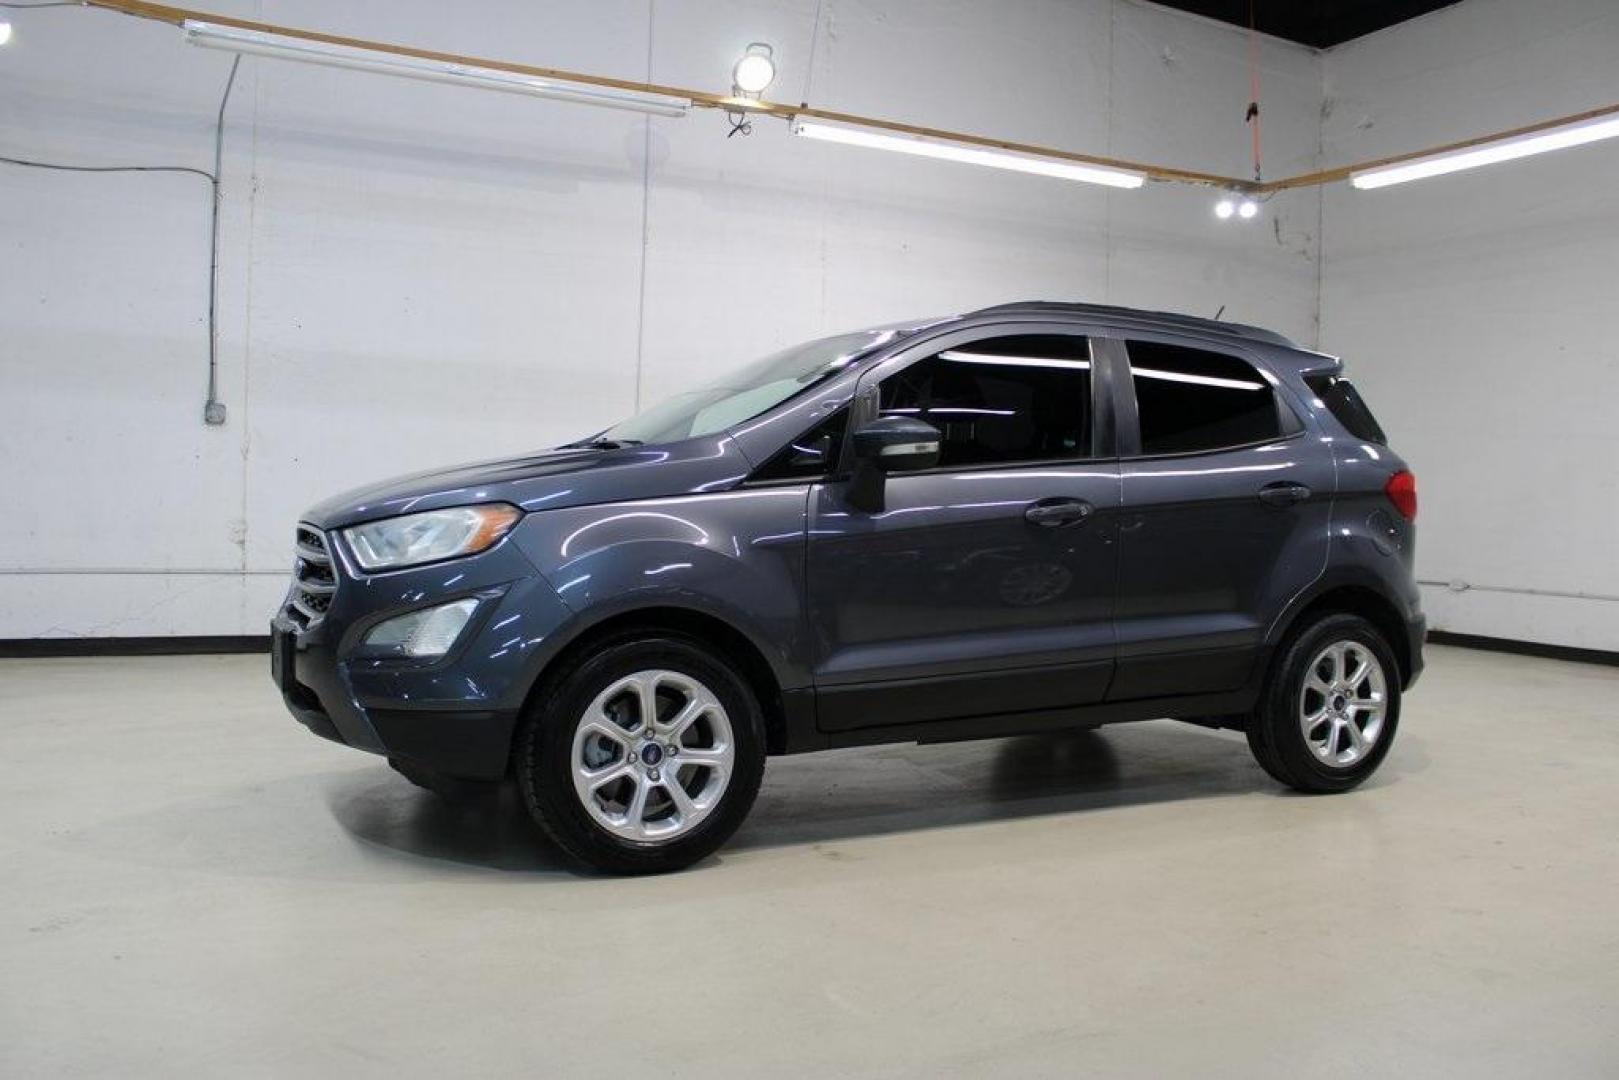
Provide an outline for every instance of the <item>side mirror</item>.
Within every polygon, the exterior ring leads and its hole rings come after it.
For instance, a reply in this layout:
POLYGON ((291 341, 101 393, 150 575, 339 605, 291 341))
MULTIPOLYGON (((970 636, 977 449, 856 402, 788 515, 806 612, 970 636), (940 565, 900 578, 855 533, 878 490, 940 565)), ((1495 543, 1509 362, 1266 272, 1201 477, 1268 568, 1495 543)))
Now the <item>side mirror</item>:
POLYGON ((930 468, 938 464, 942 436, 938 429, 923 421, 904 417, 884 417, 876 420, 857 430, 853 436, 853 453, 860 464, 870 463, 881 472, 909 471, 930 468))
POLYGON ((940 456, 942 436, 938 429, 921 420, 903 417, 886 417, 875 420, 854 432, 852 442, 856 466, 846 498, 853 508, 877 513, 883 509, 886 473, 928 469, 938 464, 940 456))

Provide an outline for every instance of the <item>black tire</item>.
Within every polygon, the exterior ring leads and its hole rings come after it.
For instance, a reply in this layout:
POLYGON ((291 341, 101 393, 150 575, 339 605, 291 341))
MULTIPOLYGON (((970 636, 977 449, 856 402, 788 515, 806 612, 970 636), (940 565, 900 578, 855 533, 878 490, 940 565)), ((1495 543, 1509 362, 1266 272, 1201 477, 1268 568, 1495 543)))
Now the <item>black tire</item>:
POLYGON ((1247 738, 1254 757, 1272 778, 1301 792, 1316 794, 1335 793, 1351 790, 1375 772, 1389 751, 1397 731, 1401 701, 1401 674, 1390 646, 1374 625, 1359 616, 1341 613, 1325 615, 1296 630, 1277 656, 1259 703, 1247 726, 1247 738), (1301 696, 1311 661, 1334 642, 1355 642, 1371 651, 1384 672, 1385 709, 1381 730, 1371 748, 1350 765, 1330 766, 1312 751, 1300 722, 1301 696))
POLYGON ((388 763, 394 770, 414 785, 432 793, 448 803, 458 806, 476 806, 497 801, 501 784, 495 781, 480 781, 450 776, 397 758, 389 758, 388 763))
POLYGON ((514 769, 523 800, 535 822, 566 855, 585 867, 609 873, 640 874, 680 870, 710 855, 736 831, 752 807, 764 773, 765 741, 762 710, 748 682, 727 659, 693 638, 661 630, 655 636, 614 639, 574 660, 548 680, 522 719, 514 755, 514 769), (699 681, 717 698, 729 722, 735 752, 730 777, 718 802, 689 832, 657 843, 632 841, 610 831, 595 821, 574 789, 572 756, 576 729, 593 700, 616 681, 638 671, 669 670, 699 681))

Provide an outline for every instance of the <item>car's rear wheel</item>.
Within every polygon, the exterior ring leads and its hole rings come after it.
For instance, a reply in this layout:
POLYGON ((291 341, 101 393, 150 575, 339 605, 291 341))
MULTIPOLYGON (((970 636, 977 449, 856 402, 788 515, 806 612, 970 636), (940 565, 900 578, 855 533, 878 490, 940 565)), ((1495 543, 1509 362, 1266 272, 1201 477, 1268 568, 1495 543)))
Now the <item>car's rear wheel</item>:
POLYGON ((1401 699, 1400 674, 1389 645, 1373 624, 1353 614, 1329 614, 1311 623, 1291 637, 1272 670, 1269 684, 1247 726, 1248 741, 1256 759, 1273 778, 1298 790, 1311 793, 1341 792, 1360 784, 1376 770, 1389 751, 1397 729, 1401 699))
POLYGON ((712 853, 737 829, 751 807, 762 779, 764 752, 762 713, 750 687, 730 663, 689 638, 663 636, 612 643, 561 672, 524 721, 516 761, 517 778, 531 815, 566 854, 592 868, 617 873, 659 872, 682 868, 712 853))

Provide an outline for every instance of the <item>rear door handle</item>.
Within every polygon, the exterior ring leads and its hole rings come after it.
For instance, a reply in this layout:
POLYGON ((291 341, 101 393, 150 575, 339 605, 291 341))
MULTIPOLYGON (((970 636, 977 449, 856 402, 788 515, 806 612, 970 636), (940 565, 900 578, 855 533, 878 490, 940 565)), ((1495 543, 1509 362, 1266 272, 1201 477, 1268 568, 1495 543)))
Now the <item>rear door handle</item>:
POLYGON ((1308 500, 1312 495, 1311 489, 1302 483, 1287 481, 1279 481, 1263 486, 1258 493, 1258 498, 1265 504, 1275 507, 1287 507, 1308 500))
POLYGON ((1094 513, 1094 505, 1081 499, 1055 497, 1039 500, 1028 505, 1024 513, 1025 519, 1032 524, 1048 528, 1052 528, 1082 523, 1094 513))

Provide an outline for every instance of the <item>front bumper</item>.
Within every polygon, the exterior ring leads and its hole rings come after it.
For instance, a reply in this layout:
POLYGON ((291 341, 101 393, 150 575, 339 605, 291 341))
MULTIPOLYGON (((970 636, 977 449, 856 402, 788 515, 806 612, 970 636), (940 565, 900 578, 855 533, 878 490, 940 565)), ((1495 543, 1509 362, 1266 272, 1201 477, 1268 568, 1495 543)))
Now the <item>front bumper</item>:
POLYGON ((337 587, 325 615, 305 629, 282 608, 271 622, 272 675, 292 716, 315 734, 357 749, 405 760, 450 776, 495 780, 505 775, 515 724, 536 674, 545 641, 570 614, 518 547, 506 541, 479 555, 421 568, 367 576, 357 574, 341 550, 334 551, 337 587), (445 656, 431 662, 371 659, 357 653, 370 628, 398 614, 471 596, 479 605, 459 639, 445 656))

